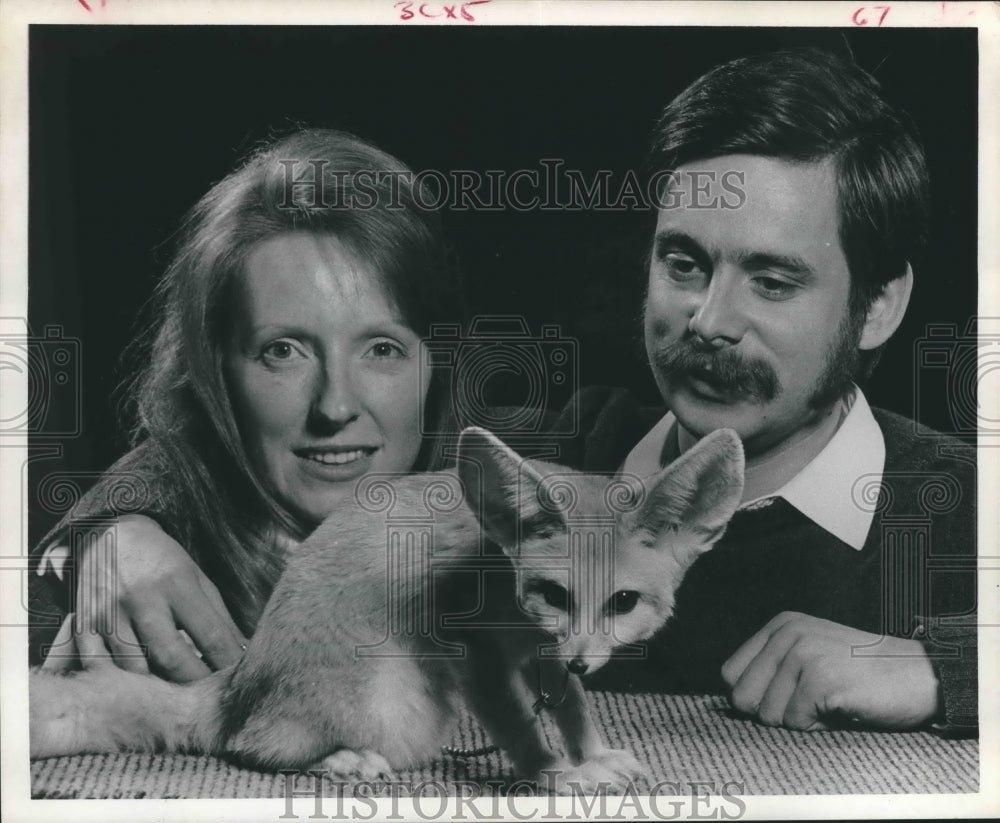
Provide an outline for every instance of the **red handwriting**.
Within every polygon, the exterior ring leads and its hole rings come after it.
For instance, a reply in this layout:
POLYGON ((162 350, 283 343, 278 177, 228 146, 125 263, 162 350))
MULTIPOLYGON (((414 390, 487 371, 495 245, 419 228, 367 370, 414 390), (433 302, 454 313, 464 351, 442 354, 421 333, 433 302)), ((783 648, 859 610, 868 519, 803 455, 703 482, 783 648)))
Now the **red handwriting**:
POLYGON ((475 22, 475 18, 468 8, 490 2, 490 0, 467 0, 460 4, 431 3, 425 2, 418 3, 410 2, 395 2, 394 8, 402 7, 400 13, 400 19, 406 21, 419 16, 427 19, 438 18, 456 20, 461 19, 468 22, 475 22))
POLYGON ((881 27, 892 6, 878 6, 864 7, 864 6, 857 9, 852 16, 853 23, 858 26, 867 26, 869 21, 866 15, 867 11, 871 9, 882 12, 878 18, 877 27, 881 27))
MULTIPOLYGON (((947 9, 947 2, 940 2, 941 10, 940 8, 941 15, 945 15, 947 13, 952 10, 947 9)), ((976 13, 974 8, 967 11, 966 14, 968 16, 972 16, 976 13)), ((963 4, 964 6, 969 4, 963 4)))
MULTIPOLYGON (((103 10, 107 9, 108 5, 108 0, 74 0, 78 5, 91 14, 98 9, 103 10)), ((131 0, 118 0, 118 2, 131 2, 131 0)))

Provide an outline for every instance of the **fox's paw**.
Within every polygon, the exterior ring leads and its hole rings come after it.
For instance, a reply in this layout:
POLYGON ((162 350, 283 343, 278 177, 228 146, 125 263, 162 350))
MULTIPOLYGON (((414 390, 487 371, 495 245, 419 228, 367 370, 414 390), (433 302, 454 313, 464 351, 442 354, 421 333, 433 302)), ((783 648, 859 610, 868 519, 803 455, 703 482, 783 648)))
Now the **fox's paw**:
POLYGON ((585 760, 583 764, 590 763, 598 764, 613 771, 622 777, 622 783, 627 783, 635 779, 646 776, 647 770, 636 758, 631 751, 624 749, 615 749, 605 748, 585 760))
POLYGON ((612 792, 627 788, 634 779, 644 775, 646 771, 629 751, 613 749, 603 749, 577 765, 568 768, 549 771, 545 776, 546 780, 542 783, 550 792, 561 795, 584 793, 612 792))
POLYGON ((372 780, 390 778, 394 771, 386 759, 375 751, 365 749, 357 751, 347 748, 342 748, 324 758, 321 764, 320 768, 328 771, 332 777, 341 778, 360 778, 364 780, 372 780))

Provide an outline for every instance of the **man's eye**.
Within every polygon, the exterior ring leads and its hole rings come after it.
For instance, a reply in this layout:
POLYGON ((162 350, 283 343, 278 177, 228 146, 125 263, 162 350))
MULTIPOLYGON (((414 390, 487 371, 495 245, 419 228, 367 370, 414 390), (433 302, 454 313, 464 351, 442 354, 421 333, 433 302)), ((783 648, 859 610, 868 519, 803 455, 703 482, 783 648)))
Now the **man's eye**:
POLYGON ((697 261, 686 255, 678 253, 667 253, 663 258, 663 263, 671 277, 676 280, 687 281, 702 276, 702 271, 697 261))
POLYGON ((792 296, 798 287, 797 285, 788 281, 773 277, 765 276, 759 276, 754 278, 753 283, 758 292, 768 299, 786 299, 792 296))
POLYGON ((390 341, 378 341, 372 345, 369 351, 376 358, 391 358, 404 357, 406 353, 402 346, 390 341))

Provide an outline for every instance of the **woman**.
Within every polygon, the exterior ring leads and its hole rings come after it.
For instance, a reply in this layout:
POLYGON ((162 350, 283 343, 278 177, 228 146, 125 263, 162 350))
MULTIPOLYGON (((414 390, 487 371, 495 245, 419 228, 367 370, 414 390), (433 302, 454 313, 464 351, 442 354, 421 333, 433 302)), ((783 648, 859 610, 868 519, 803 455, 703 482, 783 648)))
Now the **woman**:
POLYGON ((303 130, 262 149, 203 196, 186 221, 178 253, 155 294, 159 322, 149 342, 146 366, 134 383, 134 450, 120 460, 41 544, 50 547, 38 570, 61 578, 69 540, 86 542, 76 573, 76 621, 65 619, 45 665, 50 668, 107 664, 109 650, 117 665, 180 680, 198 678, 238 657, 283 566, 284 551, 310 533, 367 472, 410 472, 441 467, 441 441, 420 434, 449 430, 450 398, 445 374, 429 372, 421 363, 419 345, 433 322, 460 320, 457 283, 435 214, 415 202, 411 172, 396 159, 354 136, 327 130, 303 130), (121 514, 111 543, 106 527, 83 528, 85 518, 121 514), (134 498, 128 510, 113 507, 124 481, 134 498))

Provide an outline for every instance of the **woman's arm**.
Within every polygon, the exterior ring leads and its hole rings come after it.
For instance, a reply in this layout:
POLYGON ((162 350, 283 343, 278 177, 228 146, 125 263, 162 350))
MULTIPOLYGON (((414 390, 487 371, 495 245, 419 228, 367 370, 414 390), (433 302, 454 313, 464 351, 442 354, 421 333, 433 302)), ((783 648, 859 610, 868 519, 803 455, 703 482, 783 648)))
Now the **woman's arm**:
POLYGON ((76 590, 73 599, 73 612, 65 618, 61 631, 42 668, 58 670, 77 665, 87 668, 113 663, 129 671, 152 672, 173 681, 195 680, 239 660, 245 641, 224 606, 218 591, 185 551, 154 521, 142 515, 127 515, 79 552, 75 571, 76 590))
MULTIPOLYGON (((170 511, 173 495, 151 452, 141 447, 120 460, 48 535, 36 573, 46 579, 67 613, 52 646, 46 650, 45 669, 88 668, 112 663, 133 671, 152 671, 170 680, 184 681, 199 678, 240 658, 245 641, 228 612, 217 589, 177 539, 168 534, 159 522, 180 519, 170 511), (129 507, 142 511, 148 506, 153 517, 138 513, 121 514, 115 507, 110 488, 127 476, 140 492, 126 496, 129 507)), ((182 527, 173 531, 179 536, 188 530, 182 527)), ((44 597, 35 593, 33 601, 42 602, 44 597)))

